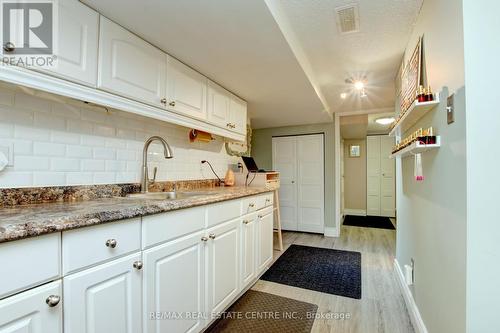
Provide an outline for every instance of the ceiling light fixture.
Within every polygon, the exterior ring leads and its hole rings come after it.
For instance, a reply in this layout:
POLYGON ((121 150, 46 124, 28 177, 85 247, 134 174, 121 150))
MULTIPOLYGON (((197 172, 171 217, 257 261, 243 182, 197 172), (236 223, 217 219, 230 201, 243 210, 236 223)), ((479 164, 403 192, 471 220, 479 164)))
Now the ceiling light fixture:
POLYGON ((354 86, 356 90, 360 91, 364 89, 365 85, 363 81, 358 80, 354 82, 354 86))
POLYGON ((395 120, 395 118, 393 117, 382 117, 377 119, 376 118, 375 122, 382 125, 388 125, 394 122, 395 120))
POLYGON ((340 94, 341 99, 346 99, 347 97, 347 93, 344 92, 340 94))

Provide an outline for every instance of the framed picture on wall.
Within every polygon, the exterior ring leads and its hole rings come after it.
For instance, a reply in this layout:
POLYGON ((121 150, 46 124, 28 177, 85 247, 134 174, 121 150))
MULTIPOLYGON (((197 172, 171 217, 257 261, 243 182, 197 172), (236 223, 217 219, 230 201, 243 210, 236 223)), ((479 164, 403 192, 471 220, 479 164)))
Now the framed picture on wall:
POLYGON ((360 145, 350 145, 349 148, 349 157, 360 157, 360 145))

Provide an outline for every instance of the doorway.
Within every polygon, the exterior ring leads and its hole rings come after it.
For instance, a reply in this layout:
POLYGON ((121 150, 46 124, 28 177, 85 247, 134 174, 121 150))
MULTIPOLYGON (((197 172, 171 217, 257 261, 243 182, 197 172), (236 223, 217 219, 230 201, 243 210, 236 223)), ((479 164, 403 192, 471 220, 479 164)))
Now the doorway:
POLYGON ((280 171, 280 187, 279 191, 280 199, 281 225, 283 230, 298 231, 317 233, 324 233, 324 134, 309 134, 311 135, 288 136, 272 137, 272 154, 273 170, 280 171))

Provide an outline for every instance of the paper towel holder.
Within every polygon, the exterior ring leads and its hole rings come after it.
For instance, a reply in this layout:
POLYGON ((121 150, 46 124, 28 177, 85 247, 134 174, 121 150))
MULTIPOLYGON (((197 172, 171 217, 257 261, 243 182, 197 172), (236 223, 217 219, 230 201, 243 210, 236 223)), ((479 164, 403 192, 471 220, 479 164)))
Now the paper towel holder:
POLYGON ((200 141, 201 142, 209 142, 213 140, 215 140, 210 133, 194 129, 191 129, 189 132, 189 138, 190 142, 200 141))

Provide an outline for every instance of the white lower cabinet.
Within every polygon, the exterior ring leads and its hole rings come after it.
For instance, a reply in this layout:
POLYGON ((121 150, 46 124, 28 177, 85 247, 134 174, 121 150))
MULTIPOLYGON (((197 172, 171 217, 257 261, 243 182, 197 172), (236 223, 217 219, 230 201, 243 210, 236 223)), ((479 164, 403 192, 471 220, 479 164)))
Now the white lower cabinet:
POLYGON ((251 283, 256 276, 257 239, 257 214, 250 214, 241 220, 242 225, 241 228, 241 288, 246 287, 250 283, 251 283))
POLYGON ((238 219, 213 227, 207 231, 208 237, 208 274, 207 283, 208 305, 209 313, 215 314, 224 311, 226 307, 230 304, 239 293, 239 267, 240 263, 239 250, 239 243, 240 235, 239 230, 241 221, 238 219))
POLYGON ((136 253, 74 274, 69 275, 63 279, 64 291, 64 331, 70 333, 96 333, 100 332, 113 333, 136 333, 141 332, 142 311, 142 271, 141 252, 136 253))
POLYGON ((203 315, 205 311, 204 303, 205 285, 205 256, 208 238, 204 236, 205 232, 201 231, 180 239, 168 242, 144 251, 144 279, 143 283, 144 289, 144 333, 183 332, 198 332, 203 329, 205 322, 203 315))
POLYGON ((262 272, 272 262, 273 258, 273 209, 266 209, 263 213, 259 214, 258 219, 257 225, 258 233, 257 239, 258 245, 258 253, 257 268, 258 272, 262 272))
POLYGON ((58 333, 62 332, 62 307, 61 296, 62 294, 61 281, 59 280, 54 282, 38 287, 10 297, 0 301, 0 333, 58 333))

